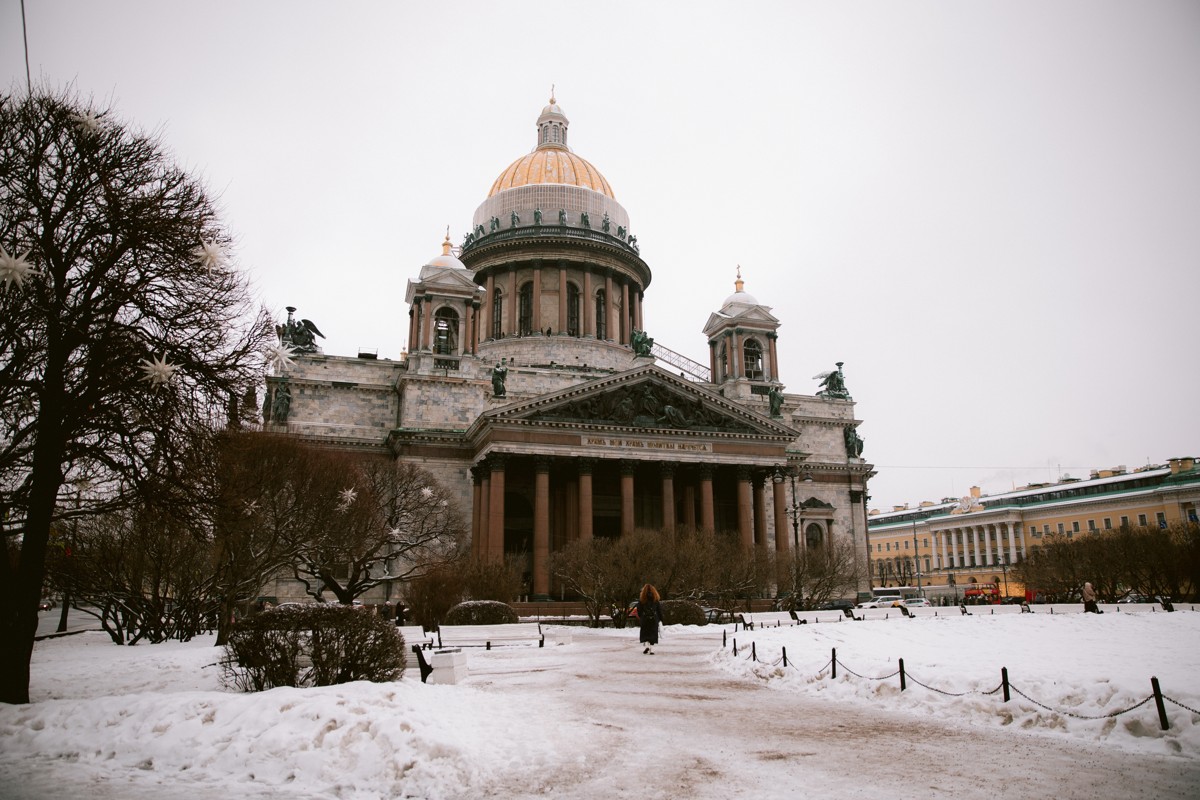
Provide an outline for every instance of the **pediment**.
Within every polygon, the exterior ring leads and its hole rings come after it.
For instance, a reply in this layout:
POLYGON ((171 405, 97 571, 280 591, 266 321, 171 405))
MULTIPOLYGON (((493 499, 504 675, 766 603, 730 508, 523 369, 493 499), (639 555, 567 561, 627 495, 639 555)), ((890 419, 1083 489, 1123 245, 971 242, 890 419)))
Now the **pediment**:
POLYGON ((407 282, 406 301, 411 303, 416 294, 424 294, 462 296, 474 295, 480 288, 466 271, 450 268, 426 266, 422 270, 419 280, 407 282))
POLYGON ((732 314, 720 312, 711 313, 703 329, 703 333, 710 336, 723 329, 738 325, 745 325, 759 329, 768 328, 772 330, 777 329, 780 321, 764 307, 760 306, 744 307, 740 313, 732 314))
POLYGON ((582 384, 557 393, 488 412, 485 416, 497 420, 517 420, 558 425, 613 426, 646 430, 703 432, 778 437, 790 440, 795 438, 795 431, 763 415, 750 411, 712 391, 667 372, 659 367, 650 365, 582 384))

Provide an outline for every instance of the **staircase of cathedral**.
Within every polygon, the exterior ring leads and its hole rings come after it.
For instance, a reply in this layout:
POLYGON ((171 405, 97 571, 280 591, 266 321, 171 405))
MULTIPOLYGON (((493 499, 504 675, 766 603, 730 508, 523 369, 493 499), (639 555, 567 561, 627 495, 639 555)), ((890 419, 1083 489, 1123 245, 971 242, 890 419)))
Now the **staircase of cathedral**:
POLYGON ((656 358, 662 360, 682 371, 684 377, 688 380, 700 383, 711 383, 711 377, 709 367, 669 349, 656 342, 652 345, 651 354, 656 358))

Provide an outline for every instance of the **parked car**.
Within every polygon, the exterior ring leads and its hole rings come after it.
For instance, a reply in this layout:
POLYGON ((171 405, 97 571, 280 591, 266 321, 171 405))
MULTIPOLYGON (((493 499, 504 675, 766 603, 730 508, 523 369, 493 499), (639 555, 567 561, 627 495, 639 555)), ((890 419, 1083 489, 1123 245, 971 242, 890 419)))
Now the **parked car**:
POLYGON ((911 597, 903 600, 901 604, 908 608, 918 608, 931 607, 932 604, 925 598, 921 597, 911 597))
POLYGON ((832 610, 842 611, 855 608, 855 604, 854 601, 846 599, 840 599, 827 602, 819 606, 817 610, 827 611, 832 610))
POLYGON ((39 601, 39 611, 43 611, 53 609, 56 605, 53 599, 45 598, 39 601))
POLYGON ((868 609, 887 608, 892 607, 901 603, 902 599, 900 595, 880 596, 868 601, 858 604, 855 608, 862 609, 868 609))
POLYGON ((744 618, 741 614, 737 614, 725 609, 710 607, 703 607, 703 609, 707 622, 714 624, 730 624, 736 622, 744 622, 744 618))

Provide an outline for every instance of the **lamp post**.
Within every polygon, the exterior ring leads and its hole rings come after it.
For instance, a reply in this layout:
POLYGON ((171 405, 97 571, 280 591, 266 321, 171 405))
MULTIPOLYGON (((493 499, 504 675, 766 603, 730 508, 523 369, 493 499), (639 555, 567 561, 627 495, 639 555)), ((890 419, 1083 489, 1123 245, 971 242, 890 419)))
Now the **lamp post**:
POLYGON ((916 520, 914 519, 912 523, 913 535, 913 553, 914 569, 917 581, 918 596, 924 597, 921 586, 921 576, 919 555, 917 551, 918 543, 916 528, 916 520))

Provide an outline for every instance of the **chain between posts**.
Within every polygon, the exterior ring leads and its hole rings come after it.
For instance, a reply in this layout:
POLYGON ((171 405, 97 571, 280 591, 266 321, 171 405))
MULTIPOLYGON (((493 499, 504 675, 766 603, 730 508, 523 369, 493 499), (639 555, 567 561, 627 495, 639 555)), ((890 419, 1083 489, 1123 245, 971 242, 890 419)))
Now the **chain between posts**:
MULTIPOLYGON (((1010 690, 1036 706, 1049 712, 1083 720, 1091 721, 1109 719, 1137 710, 1158 697, 1179 707, 1193 714, 1200 714, 1200 712, 1173 698, 1158 693, 1157 679, 1152 679, 1156 694, 1151 694, 1135 704, 1128 707, 1101 715, 1086 715, 1051 707, 1027 695, 1008 681, 1007 668, 1003 669, 1003 678, 1001 684, 990 690, 969 690, 962 692, 952 692, 940 689, 913 678, 911 674, 901 668, 884 676, 876 677, 866 676, 854 671, 838 660, 834 649, 832 658, 816 672, 818 676, 832 667, 836 678, 836 667, 840 664, 845 672, 862 679, 878 681, 892 678, 903 673, 905 679, 936 693, 952 697, 961 697, 973 694, 992 696, 1004 690, 1006 703, 1010 690)), ((783 655, 768 665, 774 667, 781 665, 799 670, 794 660, 789 662, 784 648, 783 655)), ((750 651, 741 658, 757 661, 756 644, 752 642, 750 651)), ((1159 716, 1164 730, 1168 728, 1165 716, 1160 704, 1159 716)), ((733 645, 733 655, 738 656, 736 640, 733 645)))

